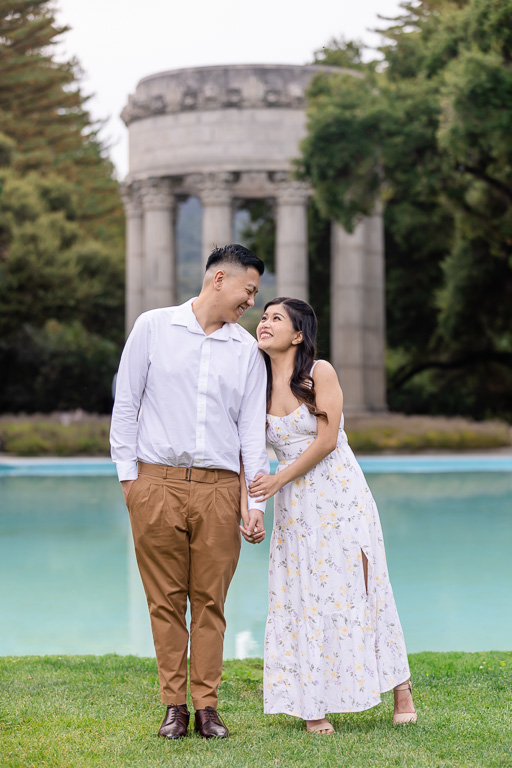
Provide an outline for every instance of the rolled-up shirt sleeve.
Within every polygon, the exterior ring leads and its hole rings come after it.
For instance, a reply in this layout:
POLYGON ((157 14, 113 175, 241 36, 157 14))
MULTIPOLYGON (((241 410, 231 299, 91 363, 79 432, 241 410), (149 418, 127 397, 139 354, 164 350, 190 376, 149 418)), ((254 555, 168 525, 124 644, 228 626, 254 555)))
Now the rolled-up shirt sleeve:
POLYGON ((110 433, 111 456, 116 465, 119 481, 137 479, 137 445, 138 417, 144 393, 150 361, 151 326, 148 315, 143 314, 137 320, 123 350, 117 375, 115 396, 110 433))
MULTIPOLYGON (((266 386, 267 376, 265 364, 261 353, 255 344, 249 362, 247 379, 240 409, 238 423, 238 429, 241 453, 247 485, 248 487, 258 474, 268 474, 270 470, 269 460, 266 445, 266 386)), ((266 502, 257 502, 248 495, 248 509, 259 509, 265 513, 266 502)))

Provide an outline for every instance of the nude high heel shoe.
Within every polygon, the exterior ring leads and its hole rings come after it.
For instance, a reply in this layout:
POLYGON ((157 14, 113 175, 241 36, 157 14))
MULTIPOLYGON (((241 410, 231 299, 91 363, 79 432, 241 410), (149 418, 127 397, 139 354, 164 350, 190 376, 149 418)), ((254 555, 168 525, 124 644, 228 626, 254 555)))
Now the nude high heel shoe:
MULTIPOLYGON (((398 724, 417 723, 417 715, 416 711, 411 713, 401 713, 393 714, 393 724, 398 724)), ((398 686, 393 690, 401 691, 402 690, 408 690, 412 692, 412 684, 410 680, 406 683, 398 686)))

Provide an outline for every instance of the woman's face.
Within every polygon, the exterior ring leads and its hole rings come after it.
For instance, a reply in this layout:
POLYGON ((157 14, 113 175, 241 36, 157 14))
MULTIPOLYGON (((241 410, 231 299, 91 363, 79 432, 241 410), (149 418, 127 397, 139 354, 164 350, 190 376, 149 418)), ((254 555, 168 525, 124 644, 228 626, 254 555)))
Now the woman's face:
POLYGON ((270 305, 263 315, 257 327, 256 331, 259 348, 268 353, 283 352, 296 345, 302 341, 302 333, 294 329, 289 315, 284 305, 280 304, 270 305))

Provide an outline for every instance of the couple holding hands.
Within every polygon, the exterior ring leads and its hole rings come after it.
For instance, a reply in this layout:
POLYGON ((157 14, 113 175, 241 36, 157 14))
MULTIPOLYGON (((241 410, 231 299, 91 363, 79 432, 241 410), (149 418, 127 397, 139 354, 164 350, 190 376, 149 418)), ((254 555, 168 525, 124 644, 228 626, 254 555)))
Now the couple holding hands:
POLYGON ((331 735, 334 729, 325 714, 362 711, 380 703, 380 694, 394 688, 395 703, 393 719, 395 723, 416 722, 405 645, 387 571, 381 526, 373 498, 343 430, 342 394, 335 370, 328 362, 315 360, 317 318, 308 303, 292 298, 276 298, 267 304, 257 329, 257 341, 237 323, 246 309, 253 306, 265 264, 245 247, 234 244, 215 249, 209 257, 200 295, 179 306, 150 310, 139 317, 125 345, 119 368, 111 431, 112 454, 130 516, 137 560, 148 603, 163 704, 167 707, 158 735, 172 740, 186 735, 190 717, 187 705, 187 655, 190 635, 190 691, 195 713, 195 730, 205 738, 225 738, 230 734, 217 710, 217 690, 222 674, 225 598, 238 561, 242 536, 255 545, 265 538, 264 513, 266 500, 275 496, 269 577, 269 612, 265 634, 264 711, 269 714, 284 713, 304 719, 308 732, 331 735), (276 475, 270 475, 266 442, 273 446, 279 462, 276 475), (186 622, 187 599, 191 610, 190 631, 186 622))

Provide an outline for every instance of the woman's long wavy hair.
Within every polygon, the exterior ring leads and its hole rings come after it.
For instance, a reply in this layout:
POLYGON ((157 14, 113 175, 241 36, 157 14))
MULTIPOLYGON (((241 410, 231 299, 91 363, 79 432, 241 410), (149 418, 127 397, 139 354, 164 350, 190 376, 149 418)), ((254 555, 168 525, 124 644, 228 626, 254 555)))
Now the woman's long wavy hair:
MULTIPOLYGON (((310 305, 301 300, 288 297, 279 297, 267 302, 264 308, 265 313, 270 306, 277 305, 283 305, 290 318, 294 330, 302 334, 302 342, 296 346, 295 364, 290 383, 291 391, 300 403, 304 403, 312 415, 328 420, 327 414, 316 407, 316 396, 313 379, 310 372, 314 362, 316 353, 317 319, 314 311, 310 305)), ((270 357, 263 351, 267 372, 267 412, 270 406, 273 384, 270 357)))

